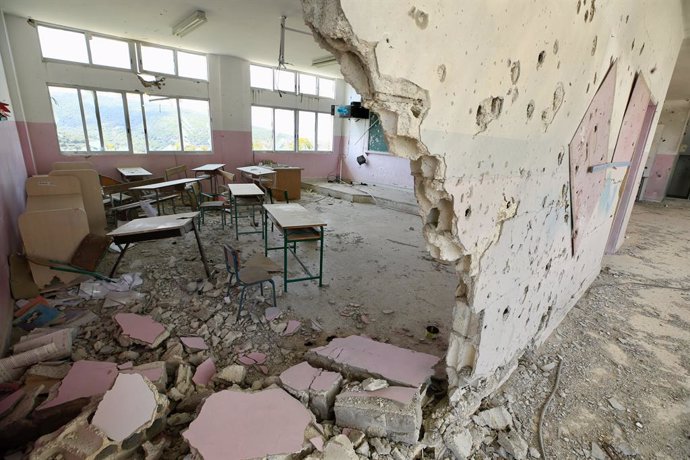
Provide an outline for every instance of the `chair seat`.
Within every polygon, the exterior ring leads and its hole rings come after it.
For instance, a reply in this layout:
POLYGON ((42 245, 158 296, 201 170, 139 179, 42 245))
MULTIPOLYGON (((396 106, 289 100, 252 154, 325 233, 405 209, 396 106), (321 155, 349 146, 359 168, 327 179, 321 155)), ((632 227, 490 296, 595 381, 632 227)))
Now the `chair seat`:
POLYGON ((272 279, 271 275, 265 270, 261 268, 257 267, 246 267, 239 270, 238 279, 244 284, 252 284, 272 279))

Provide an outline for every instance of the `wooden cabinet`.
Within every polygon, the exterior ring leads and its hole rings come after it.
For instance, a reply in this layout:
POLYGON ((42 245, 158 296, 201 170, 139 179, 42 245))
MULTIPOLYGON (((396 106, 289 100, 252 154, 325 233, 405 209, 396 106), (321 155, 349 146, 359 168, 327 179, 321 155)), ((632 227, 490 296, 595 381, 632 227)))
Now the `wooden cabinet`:
MULTIPOLYGON (((274 166, 270 167, 276 172, 275 182, 274 187, 280 189, 287 190, 289 200, 299 200, 301 196, 301 174, 302 168, 285 166, 274 166)), ((282 197, 279 193, 273 197, 278 201, 282 201, 282 197)))

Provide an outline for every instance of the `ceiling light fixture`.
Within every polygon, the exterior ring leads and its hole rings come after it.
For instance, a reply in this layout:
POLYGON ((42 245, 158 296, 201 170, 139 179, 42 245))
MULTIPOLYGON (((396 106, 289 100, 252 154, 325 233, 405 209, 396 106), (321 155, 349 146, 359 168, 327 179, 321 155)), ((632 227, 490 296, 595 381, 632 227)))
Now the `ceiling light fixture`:
POLYGON ((201 10, 195 10, 192 14, 181 21, 173 27, 172 32, 174 36, 182 37, 188 34, 203 24, 207 22, 207 18, 205 12, 201 10))
POLYGON ((332 65, 337 63, 335 56, 330 55, 332 56, 326 56, 318 58, 312 60, 312 66, 317 67, 324 67, 332 65))

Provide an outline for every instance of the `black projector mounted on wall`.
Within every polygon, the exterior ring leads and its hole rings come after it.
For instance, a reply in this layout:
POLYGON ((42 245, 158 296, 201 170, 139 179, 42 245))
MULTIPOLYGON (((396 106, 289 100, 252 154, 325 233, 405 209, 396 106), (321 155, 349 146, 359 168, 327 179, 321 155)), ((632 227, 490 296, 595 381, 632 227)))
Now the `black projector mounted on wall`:
POLYGON ((369 110, 361 106, 361 102, 353 102, 349 105, 342 105, 338 106, 334 105, 331 105, 331 114, 338 117, 342 118, 369 119, 369 110))

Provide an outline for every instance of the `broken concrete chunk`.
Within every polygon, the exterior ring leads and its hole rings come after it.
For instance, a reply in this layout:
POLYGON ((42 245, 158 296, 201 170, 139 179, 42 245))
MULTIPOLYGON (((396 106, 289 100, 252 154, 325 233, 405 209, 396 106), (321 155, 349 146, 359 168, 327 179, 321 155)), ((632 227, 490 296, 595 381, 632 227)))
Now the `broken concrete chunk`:
POLYGON ((216 370, 214 362, 212 358, 208 358, 197 367, 194 375, 192 381, 197 385, 207 385, 215 374, 216 370))
POLYGON ((596 442, 592 442, 591 445, 591 457, 596 460, 608 460, 608 457, 601 448, 596 442))
POLYGON ((512 417, 504 406, 494 407, 494 408, 478 412, 473 418, 475 423, 480 426, 486 426, 494 430, 504 430, 513 424, 512 417))
POLYGON ((121 442, 145 425, 150 423, 156 412, 158 390, 139 374, 119 374, 112 389, 106 392, 102 400, 99 404, 92 420, 92 424, 100 429, 113 441, 121 442))
POLYGON ((284 371, 280 376, 280 381, 285 389, 313 411, 319 420, 329 419, 332 413, 332 409, 336 395, 340 388, 342 381, 342 377, 339 373, 326 371, 312 367, 307 362, 303 362, 284 371))
POLYGON ((169 335, 169 331, 161 324, 149 316, 145 316, 132 313, 119 313, 114 316, 115 321, 120 325, 123 334, 128 337, 152 348, 159 346, 169 335))
POLYGON ((254 458, 261 458, 271 455, 288 455, 302 452, 305 439, 305 432, 314 420, 313 415, 298 402, 282 389, 268 389, 254 393, 226 390, 211 395, 205 402, 198 416, 182 434, 189 444, 193 454, 208 460, 226 460, 254 458))
POLYGON ((514 429, 508 432, 500 432, 498 436, 498 444, 517 460, 524 460, 527 456, 529 446, 527 443, 514 429))
POLYGON ((394 386, 370 392, 364 391, 355 386, 336 395, 335 409, 336 424, 341 427, 355 428, 365 432, 368 436, 385 437, 402 443, 413 444, 418 440, 422 421, 421 398, 418 391, 414 388, 394 386))
POLYGON ((37 410, 44 410, 76 399, 89 397, 103 394, 111 388, 118 374, 117 364, 108 362, 90 361, 82 360, 74 363, 58 388, 55 397, 49 399, 38 407, 37 410))
POLYGON ((345 460, 358 460, 359 458, 350 440, 345 435, 338 435, 328 441, 323 449, 324 459, 345 460))
POLYGON ((245 367, 241 365, 230 365, 221 370, 216 376, 216 378, 226 382, 235 384, 239 384, 243 382, 246 376, 247 371, 245 367))
POLYGON ((362 381, 362 388, 366 391, 374 391, 385 388, 389 386, 387 381, 382 379, 377 379, 369 378, 362 381))
POLYGON ((626 409, 625 408, 619 401, 614 398, 609 398, 608 401, 612 408, 613 408, 618 411, 623 411, 626 409))
POLYGON ((379 342, 363 336, 348 336, 350 337, 333 339, 328 345, 310 350, 306 356, 309 362, 317 366, 337 370, 349 377, 376 377, 385 379, 392 384, 418 388, 434 374, 433 368, 439 361, 438 357, 379 342))
POLYGON ((121 373, 130 374, 138 374, 145 377, 155 385, 158 390, 163 391, 165 390, 167 383, 167 374, 166 363, 163 361, 154 361, 156 362, 147 363, 129 368, 121 371, 121 373))
POLYGON ((444 442, 447 447, 453 454, 457 460, 466 460, 472 453, 472 446, 473 442, 471 432, 467 429, 462 429, 460 430, 447 430, 443 436, 444 442))

